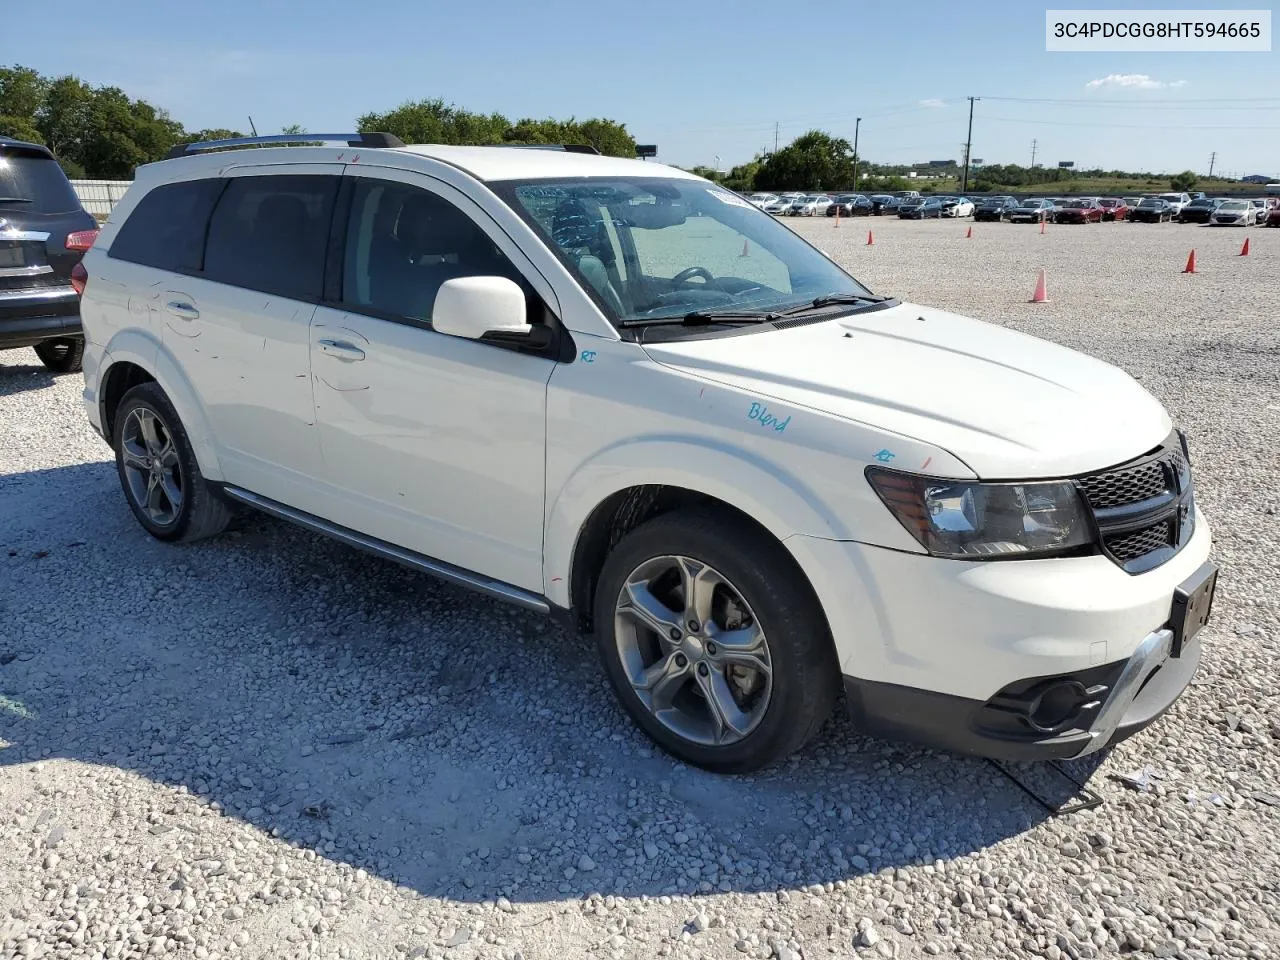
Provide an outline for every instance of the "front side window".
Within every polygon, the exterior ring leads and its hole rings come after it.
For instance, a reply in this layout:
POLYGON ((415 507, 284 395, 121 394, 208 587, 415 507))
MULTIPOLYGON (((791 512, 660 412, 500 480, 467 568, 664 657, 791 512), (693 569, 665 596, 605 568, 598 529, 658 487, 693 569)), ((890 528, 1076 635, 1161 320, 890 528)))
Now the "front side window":
POLYGON ((325 253, 339 177, 329 175, 284 175, 231 177, 210 219, 204 266, 206 279, 298 300, 318 301, 321 296, 325 253))
POLYGON ((574 180, 495 184, 506 201, 547 240, 550 247, 570 268, 613 321, 622 322, 680 317, 697 310, 768 310, 787 308, 827 295, 868 295, 868 291, 786 227, 734 194, 701 181, 669 178, 591 178, 574 180))
POLYGON ((445 199, 422 188, 393 181, 359 178, 353 196, 344 255, 342 299, 345 304, 392 317, 430 321, 438 289, 449 279, 476 276, 504 276, 529 289, 516 267, 466 213, 445 199))

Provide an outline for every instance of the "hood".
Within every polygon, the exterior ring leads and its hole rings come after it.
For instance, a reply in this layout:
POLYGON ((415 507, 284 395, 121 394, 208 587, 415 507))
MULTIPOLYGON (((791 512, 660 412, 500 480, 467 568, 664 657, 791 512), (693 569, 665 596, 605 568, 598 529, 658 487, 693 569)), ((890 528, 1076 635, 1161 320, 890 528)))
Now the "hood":
POLYGON ((1012 479, 1069 476, 1120 463, 1152 449, 1166 439, 1173 426, 1161 405, 1128 374, 1100 360, 1024 334, 951 313, 902 303, 891 308, 793 328, 695 340, 643 345, 653 361, 775 401, 821 411, 941 447, 968 464, 979 477, 1012 479))

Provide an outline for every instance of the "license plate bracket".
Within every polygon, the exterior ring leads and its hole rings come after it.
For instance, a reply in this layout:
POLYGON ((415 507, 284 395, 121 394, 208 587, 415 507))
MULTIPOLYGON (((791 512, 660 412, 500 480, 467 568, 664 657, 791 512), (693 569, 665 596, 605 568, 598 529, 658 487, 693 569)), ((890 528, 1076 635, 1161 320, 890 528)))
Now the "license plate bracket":
POLYGON ((24 257, 22 247, 13 245, 0 245, 0 267, 20 267, 24 265, 24 257))
POLYGON ((1218 568, 1211 562, 1207 562, 1175 589, 1170 620, 1170 627, 1173 633, 1171 657, 1179 657, 1185 647, 1189 645, 1210 617, 1215 590, 1218 568))

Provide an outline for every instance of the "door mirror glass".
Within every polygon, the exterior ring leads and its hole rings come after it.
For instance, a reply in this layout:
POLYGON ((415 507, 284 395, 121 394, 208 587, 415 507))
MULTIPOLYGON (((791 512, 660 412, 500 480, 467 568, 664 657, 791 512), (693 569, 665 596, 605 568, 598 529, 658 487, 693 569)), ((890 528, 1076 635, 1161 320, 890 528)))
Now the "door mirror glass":
POLYGON ((431 321, 433 329, 442 334, 477 340, 491 334, 501 337, 527 336, 533 327, 527 321, 525 296, 519 285, 507 277, 495 276, 456 277, 444 282, 436 294, 431 321))

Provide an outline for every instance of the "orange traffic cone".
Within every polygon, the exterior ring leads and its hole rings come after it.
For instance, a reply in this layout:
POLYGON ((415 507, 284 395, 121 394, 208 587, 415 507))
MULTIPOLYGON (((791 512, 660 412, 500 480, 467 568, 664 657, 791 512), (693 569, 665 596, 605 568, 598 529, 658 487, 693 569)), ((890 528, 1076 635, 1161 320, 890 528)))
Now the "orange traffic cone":
POLYGON ((966 239, 971 239, 973 235, 972 226, 969 226, 966 233, 966 239))
POLYGON ((1046 272, 1044 268, 1040 268, 1037 281, 1030 303, 1044 303, 1049 302, 1047 291, 1046 272))
POLYGON ((1192 249, 1189 255, 1183 272, 1186 273, 1192 274, 1196 273, 1196 257, 1195 250, 1192 249))
POLYGON ((1248 237, 1246 237, 1239 255, 1242 256, 1248 256, 1250 251, 1250 241, 1248 237))
POLYGON ((873 238, 872 231, 868 231, 867 242, 866 240, 866 245, 873 245, 874 241, 873 238))
POLYGON ((749 240, 745 239, 742 250, 739 256, 741 258, 749 257, 749 240))

